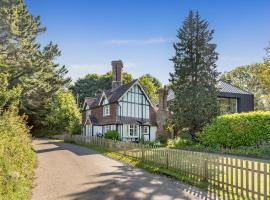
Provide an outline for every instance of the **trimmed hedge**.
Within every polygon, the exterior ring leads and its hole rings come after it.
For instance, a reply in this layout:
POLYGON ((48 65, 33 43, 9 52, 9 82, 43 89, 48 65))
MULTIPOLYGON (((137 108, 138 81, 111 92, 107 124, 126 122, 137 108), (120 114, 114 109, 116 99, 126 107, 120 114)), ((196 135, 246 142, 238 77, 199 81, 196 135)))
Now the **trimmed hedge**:
POLYGON ((270 112, 250 112, 248 113, 240 113, 223 115, 216 118, 210 123, 203 128, 202 132, 199 137, 202 144, 206 146, 215 148, 219 147, 224 148, 236 148, 242 146, 250 146, 259 145, 265 142, 270 142, 270 112))
POLYGON ((11 112, 7 112, 0 116, 0 199, 20 199, 24 200, 29 199, 31 194, 32 180, 33 170, 35 162, 35 154, 33 150, 32 151, 31 141, 29 133, 29 128, 26 126, 24 117, 19 116, 15 113, 11 112))
POLYGON ((119 133, 117 131, 113 130, 106 132, 104 138, 107 139, 115 140, 119 140, 119 133))

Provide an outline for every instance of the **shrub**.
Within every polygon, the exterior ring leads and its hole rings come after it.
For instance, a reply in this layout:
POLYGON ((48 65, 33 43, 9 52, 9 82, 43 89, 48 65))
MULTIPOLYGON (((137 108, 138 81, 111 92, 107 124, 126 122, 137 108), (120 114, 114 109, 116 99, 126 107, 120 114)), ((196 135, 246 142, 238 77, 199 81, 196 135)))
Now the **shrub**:
POLYGON ((24 117, 18 116, 13 112, 9 111, 0 116, 0 181, 0 199, 20 199, 24 200, 29 199, 31 193, 32 179, 32 173, 35 161, 35 154, 33 150, 32 151, 31 141, 29 133, 29 128, 26 126, 24 117))
POLYGON ((104 138, 114 140, 119 140, 119 133, 117 131, 113 130, 106 132, 104 138))
POLYGON ((185 147, 193 145, 193 142, 190 140, 184 139, 180 137, 177 137, 173 139, 169 139, 167 143, 167 146, 171 148, 176 148, 185 147))
POLYGON ((242 146, 251 146, 258 145, 264 142, 270 142, 270 112, 250 112, 248 113, 240 113, 223 115, 216 118, 210 123, 203 128, 202 132, 199 137, 200 140, 203 145, 215 148, 219 146, 223 148, 234 148, 242 146))

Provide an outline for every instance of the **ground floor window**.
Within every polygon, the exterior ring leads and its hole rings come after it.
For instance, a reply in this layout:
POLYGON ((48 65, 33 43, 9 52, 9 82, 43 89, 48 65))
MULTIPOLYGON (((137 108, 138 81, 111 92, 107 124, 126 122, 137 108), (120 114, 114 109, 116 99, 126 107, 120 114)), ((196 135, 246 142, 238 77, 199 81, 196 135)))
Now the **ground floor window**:
POLYGON ((133 136, 138 136, 137 133, 137 126, 135 125, 129 125, 129 135, 135 137, 133 136))
POLYGON ((144 134, 149 134, 149 127, 147 126, 141 126, 141 132, 142 136, 144 134))
POLYGON ((111 130, 111 125, 107 125, 103 127, 104 134, 111 130))
POLYGON ((238 112, 237 106, 238 108, 237 98, 219 98, 220 106, 221 113, 225 114, 228 113, 234 113, 238 112))

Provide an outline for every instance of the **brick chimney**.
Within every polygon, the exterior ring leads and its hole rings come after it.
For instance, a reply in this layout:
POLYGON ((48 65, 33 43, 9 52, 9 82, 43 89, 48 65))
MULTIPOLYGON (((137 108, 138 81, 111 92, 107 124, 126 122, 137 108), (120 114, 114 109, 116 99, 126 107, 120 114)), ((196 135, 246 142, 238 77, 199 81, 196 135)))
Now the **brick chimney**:
POLYGON ((114 89, 122 85, 122 72, 123 64, 121 60, 116 60, 118 61, 113 61, 111 62, 112 68, 112 89, 114 89))
POLYGON ((167 100, 168 92, 167 88, 165 86, 164 88, 160 88, 158 92, 159 94, 159 110, 168 110, 167 100))
POLYGON ((162 135, 166 135, 164 128, 165 123, 170 116, 168 109, 167 97, 168 95, 168 90, 165 86, 164 88, 160 88, 158 92, 159 92, 159 101, 157 113, 157 125, 158 125, 157 129, 157 133, 159 136, 162 135))

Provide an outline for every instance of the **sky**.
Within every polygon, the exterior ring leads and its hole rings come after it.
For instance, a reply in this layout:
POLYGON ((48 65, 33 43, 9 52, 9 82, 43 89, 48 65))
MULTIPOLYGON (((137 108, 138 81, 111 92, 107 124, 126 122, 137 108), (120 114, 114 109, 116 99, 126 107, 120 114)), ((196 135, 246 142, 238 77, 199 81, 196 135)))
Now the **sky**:
POLYGON ((43 46, 51 41, 59 46, 62 54, 56 61, 66 66, 73 81, 89 73, 105 73, 111 70, 111 61, 121 59, 124 64, 124 71, 131 73, 135 79, 141 75, 149 73, 157 78, 164 84, 168 83, 169 73, 173 71, 173 63, 169 60, 175 53, 172 44, 177 41, 176 35, 190 9, 198 10, 202 17, 208 21, 211 29, 215 30, 213 42, 217 44, 217 50, 219 54, 218 71, 223 72, 229 71, 237 66, 261 62, 265 54, 265 48, 270 40, 270 0, 265 0, 142 0, 25 0, 27 7, 33 15, 41 17, 42 25, 47 27, 46 33, 41 34, 38 39, 43 46))

